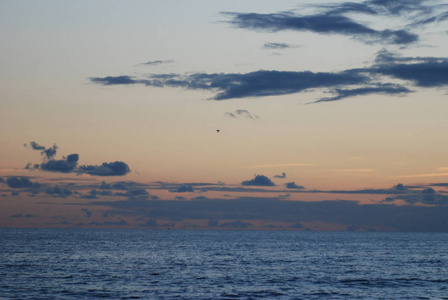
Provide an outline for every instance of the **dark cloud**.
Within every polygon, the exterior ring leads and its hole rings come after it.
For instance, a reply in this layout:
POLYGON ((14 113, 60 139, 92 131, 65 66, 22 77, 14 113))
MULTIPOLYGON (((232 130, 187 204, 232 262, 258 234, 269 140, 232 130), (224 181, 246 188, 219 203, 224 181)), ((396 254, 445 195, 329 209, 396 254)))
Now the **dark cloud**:
POLYGON ((272 177, 277 178, 286 178, 286 173, 284 172, 283 171, 281 175, 275 175, 272 177))
POLYGON ((389 44, 407 45, 418 41, 418 35, 408 30, 415 27, 448 20, 448 5, 432 3, 424 0, 369 0, 358 3, 348 2, 338 2, 330 4, 311 4, 306 7, 314 8, 314 12, 306 15, 296 14, 292 12, 283 12, 267 14, 247 13, 222 13, 231 19, 227 22, 239 28, 261 31, 274 32, 284 30, 307 31, 320 34, 335 34, 349 36, 368 43, 377 42, 389 44), (400 17, 403 23, 402 29, 388 28, 381 30, 376 30, 351 18, 355 15, 367 15, 380 18, 395 18, 400 17))
POLYGON ((94 189, 91 190, 87 193, 89 194, 85 194, 81 195, 81 198, 86 199, 97 199, 98 197, 98 191, 94 189))
POLYGON ((71 154, 61 160, 58 160, 52 159, 35 166, 42 170, 54 172, 70 173, 75 171, 79 159, 79 155, 77 154, 71 154))
POLYGON ((354 201, 311 201, 313 202, 281 200, 277 198, 240 198, 231 200, 215 199, 209 199, 205 201, 188 201, 166 200, 149 201, 137 200, 91 202, 90 205, 108 206, 114 208, 114 214, 144 216, 150 219, 164 219, 168 218, 173 220, 186 219, 218 220, 225 221, 220 223, 233 223, 235 219, 246 223, 250 220, 269 220, 273 222, 289 222, 293 224, 299 222, 325 222, 350 226, 356 226, 366 228, 375 227, 381 230, 416 231, 429 232, 429 231, 448 232, 448 205, 442 205, 431 207, 416 205, 404 205, 378 204, 362 205, 354 201))
POLYGON ((230 117, 235 118, 242 117, 252 119, 259 119, 258 115, 252 114, 247 110, 242 109, 238 109, 233 112, 234 113, 230 112, 226 112, 225 115, 230 117))
MULTIPOLYGON (((417 35, 405 30, 392 30, 388 29, 380 31, 373 29, 355 21, 347 16, 341 15, 344 11, 340 9, 335 10, 323 14, 307 15, 297 15, 290 12, 283 12, 267 14, 226 12, 222 14, 232 19, 228 22, 238 28, 249 29, 259 31, 275 32, 284 30, 307 31, 322 34, 337 34, 350 36, 368 42, 380 42, 390 44, 408 44, 416 42, 419 39, 417 35)), ((361 5, 356 8, 361 9, 361 5)))
MULTIPOLYGON (((149 79, 136 81, 135 83, 142 83, 148 86, 163 87, 180 87, 190 89, 199 89, 215 91, 218 93, 212 98, 215 100, 225 100, 234 98, 257 97, 276 95, 282 95, 296 93, 315 88, 328 88, 343 85, 357 85, 369 82, 369 78, 357 70, 351 70, 335 73, 329 73, 321 72, 315 73, 308 71, 299 72, 283 71, 269 71, 262 70, 244 74, 211 74, 199 73, 182 76, 173 74, 167 77, 162 77, 155 75, 150 75, 149 79)), ((105 78, 103 84, 111 85, 116 84, 105 78)))
POLYGON ((87 165, 79 166, 76 172, 81 173, 87 174, 95 176, 123 176, 130 172, 130 168, 126 163, 118 161, 107 163, 105 162, 100 165, 87 165))
POLYGON ((37 183, 33 183, 28 177, 20 176, 11 176, 6 179, 6 184, 11 188, 17 189, 24 188, 36 188, 40 186, 41 185, 37 183))
POLYGON ((13 218, 33 218, 37 217, 37 215, 29 214, 24 215, 22 214, 14 214, 16 215, 11 215, 8 217, 13 218))
POLYGON ((120 181, 109 184, 103 181, 99 188, 104 190, 104 189, 123 190, 130 190, 139 188, 143 186, 143 184, 132 181, 120 181))
POLYGON ((422 58, 420 62, 408 63, 400 63, 384 64, 378 65, 374 71, 379 74, 390 76, 394 78, 410 81, 412 81, 414 85, 421 87, 440 87, 448 85, 448 59, 444 59, 440 61, 436 62, 432 59, 426 60, 422 58))
MULTIPOLYGON (((407 203, 412 204, 423 204, 437 206, 448 206, 448 196, 439 193, 432 188, 429 187, 422 190, 413 191, 408 189, 402 190, 407 193, 399 194, 393 197, 389 197, 383 200, 383 202, 393 202, 396 200, 403 200, 407 203)), ((401 190, 401 186, 400 189, 401 190)))
MULTIPOLYGON (((41 155, 50 160, 51 159, 56 155, 57 149, 58 148, 55 144, 51 147, 47 148, 38 144, 38 143, 35 142, 34 141, 30 142, 30 145, 33 150, 36 150, 41 151, 41 155)), ((25 144, 24 146, 26 147, 27 145, 25 144)))
POLYGON ((53 187, 54 188, 50 188, 46 189, 46 193, 55 197, 60 197, 64 198, 73 194, 73 192, 65 188, 53 187))
POLYGON ((93 77, 89 79, 94 83, 96 83, 104 85, 126 85, 139 83, 139 81, 132 78, 133 77, 127 76, 108 76, 103 78, 99 77, 93 77))
POLYGON ((171 192, 176 193, 193 192, 194 192, 194 188, 190 185, 181 185, 177 187, 169 190, 171 192))
POLYGON ((265 43, 263 46, 264 49, 268 49, 270 50, 275 49, 275 50, 291 48, 295 47, 291 45, 286 43, 275 43, 271 42, 269 43, 265 43))
POLYGON ((241 184, 245 186, 275 186, 275 184, 267 177, 263 175, 256 175, 254 179, 245 181, 244 180, 241 184))
MULTIPOLYGON (((123 176, 130 172, 129 166, 125 163, 120 161, 110 162, 109 163, 105 162, 100 165, 86 165, 78 166, 79 154, 71 154, 59 160, 53 158, 56 154, 57 147, 55 144, 53 147, 47 148, 38 144, 35 142, 31 142, 30 145, 34 150, 42 150, 41 153, 44 157, 42 164, 34 164, 34 168, 46 171, 68 173, 88 174, 94 176, 123 176)), ((31 169, 31 163, 26 165, 26 169, 31 169)))
POLYGON ((290 183, 286 183, 285 186, 286 188, 291 189, 306 189, 302 186, 297 185, 295 182, 288 182, 290 183))

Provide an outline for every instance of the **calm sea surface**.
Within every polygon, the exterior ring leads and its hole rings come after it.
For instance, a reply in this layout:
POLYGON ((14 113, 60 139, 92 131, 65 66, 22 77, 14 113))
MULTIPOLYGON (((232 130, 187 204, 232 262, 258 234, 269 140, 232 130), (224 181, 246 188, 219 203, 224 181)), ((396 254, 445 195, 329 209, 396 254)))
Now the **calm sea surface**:
POLYGON ((0 229, 0 299, 7 299, 257 299, 448 299, 448 234, 427 233, 285 232, 245 231, 94 230, 41 229, 0 229))

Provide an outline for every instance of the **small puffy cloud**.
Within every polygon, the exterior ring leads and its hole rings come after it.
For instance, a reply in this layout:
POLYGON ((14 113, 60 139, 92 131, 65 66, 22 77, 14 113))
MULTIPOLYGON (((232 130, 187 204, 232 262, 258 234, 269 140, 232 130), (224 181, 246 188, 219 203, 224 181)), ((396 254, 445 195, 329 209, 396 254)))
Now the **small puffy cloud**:
MULTIPOLYGON (((44 156, 42 163, 38 164, 34 164, 34 169, 38 169, 46 171, 67 173, 88 174, 94 176, 123 176, 130 172, 129 166, 125 163, 120 161, 110 162, 109 163, 105 162, 100 165, 86 165, 78 166, 79 156, 78 154, 71 154, 61 159, 53 159, 56 154, 57 146, 55 145, 49 148, 42 146, 33 141, 29 145, 35 150, 40 150, 42 155, 44 156)), ((27 164, 26 169, 31 169, 31 163, 27 164)))
POLYGON ((290 182, 285 184, 286 188, 291 189, 306 189, 302 186, 297 185, 295 182, 290 182))
MULTIPOLYGON (((57 146, 55 145, 54 145, 51 147, 47 148, 41 145, 40 145, 34 141, 30 142, 30 147, 34 150, 36 150, 41 151, 41 155, 45 157, 47 159, 52 159, 56 154, 57 150, 57 146)), ((24 146, 26 147, 27 145, 25 144, 24 146)))
POLYGON ((18 176, 11 176, 6 179, 6 184, 11 188, 17 189, 22 188, 34 188, 39 187, 39 184, 37 183, 33 183, 28 177, 18 176))
POLYGON ((272 177, 277 178, 282 178, 280 179, 285 178, 286 178, 286 173, 284 172, 283 171, 281 175, 275 175, 272 177))
POLYGON ((241 184, 245 186, 275 186, 275 184, 267 177, 263 175, 256 175, 254 179, 245 181, 244 180, 241 184))
POLYGON ((226 112, 225 115, 230 117, 235 118, 241 117, 251 119, 259 119, 259 116, 255 115, 256 114, 252 114, 247 110, 242 109, 238 109, 233 112, 226 112))

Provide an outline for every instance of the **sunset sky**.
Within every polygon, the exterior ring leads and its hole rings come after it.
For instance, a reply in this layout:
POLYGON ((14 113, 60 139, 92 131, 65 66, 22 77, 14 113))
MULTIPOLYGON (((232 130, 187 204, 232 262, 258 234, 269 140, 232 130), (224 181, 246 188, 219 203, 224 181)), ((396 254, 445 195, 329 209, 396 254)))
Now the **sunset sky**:
POLYGON ((49 218, 64 215, 63 209, 74 210, 73 205, 57 207, 43 202, 77 202, 76 211, 88 219, 93 207, 105 212, 87 200, 90 190, 105 191, 115 189, 100 184, 128 183, 122 190, 142 192, 134 195, 104 193, 90 197, 104 201, 142 199, 151 200, 234 199, 261 197, 304 201, 343 200, 374 204, 444 205, 448 203, 444 182, 448 183, 448 56, 448 3, 444 1, 395 0, 337 1, 270 0, 116 1, 38 1, 6 0, 0 2, 0 187, 1 226, 26 226, 19 222, 27 215, 44 217, 37 226, 44 227, 49 218), (436 202, 425 201, 420 193, 428 186, 436 202), (47 193, 56 187, 67 188, 72 194, 47 193), (398 184, 405 185, 399 193, 410 197, 395 198, 398 184))

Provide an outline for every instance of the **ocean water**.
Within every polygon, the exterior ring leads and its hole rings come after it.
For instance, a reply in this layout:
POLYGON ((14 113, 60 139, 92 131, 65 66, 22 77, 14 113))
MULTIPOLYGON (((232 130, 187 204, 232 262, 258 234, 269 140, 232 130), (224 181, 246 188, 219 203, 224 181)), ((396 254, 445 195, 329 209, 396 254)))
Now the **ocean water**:
POLYGON ((246 299, 448 299, 448 234, 436 233, 318 232, 238 231, 117 230, 22 229, 0 229, 0 299, 246 299))

